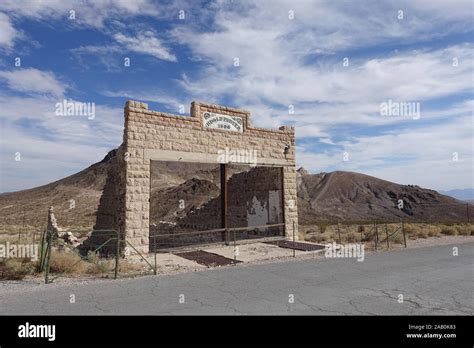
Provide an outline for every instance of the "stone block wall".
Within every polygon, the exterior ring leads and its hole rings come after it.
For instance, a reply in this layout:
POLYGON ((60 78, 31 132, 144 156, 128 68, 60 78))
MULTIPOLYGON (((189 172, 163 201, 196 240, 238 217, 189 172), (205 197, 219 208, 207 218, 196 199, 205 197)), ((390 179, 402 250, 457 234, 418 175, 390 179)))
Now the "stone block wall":
POLYGON ((297 222, 297 205, 295 155, 295 135, 293 127, 284 126, 276 130, 252 127, 250 121, 250 112, 218 105, 196 102, 191 103, 191 116, 182 116, 149 110, 147 104, 135 101, 128 101, 125 106, 125 122, 124 139, 121 148, 124 160, 119 162, 117 188, 105 200, 110 201, 114 196, 121 201, 110 211, 115 211, 115 216, 109 220, 122 226, 126 238, 138 249, 145 252, 149 251, 149 209, 150 187, 150 160, 157 160, 211 163, 222 163, 218 153, 227 149, 257 151, 257 165, 269 165, 283 168, 284 221, 287 237, 292 235, 293 222, 297 222), (204 127, 203 116, 204 112, 209 112, 242 118, 242 132, 204 127))

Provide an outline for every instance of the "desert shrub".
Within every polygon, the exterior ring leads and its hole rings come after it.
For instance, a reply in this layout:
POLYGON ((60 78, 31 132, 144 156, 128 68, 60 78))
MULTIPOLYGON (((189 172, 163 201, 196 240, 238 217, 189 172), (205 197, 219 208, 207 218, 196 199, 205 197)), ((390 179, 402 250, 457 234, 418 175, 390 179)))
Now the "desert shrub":
POLYGON ((111 268, 111 261, 102 259, 95 253, 89 253, 86 259, 81 259, 79 255, 73 253, 63 252, 53 252, 50 264, 50 272, 55 273, 84 274, 100 274, 109 272, 111 268))
POLYGON ((299 240, 306 240, 307 237, 306 236, 307 232, 302 231, 298 231, 298 236, 299 240))
POLYGON ((441 228, 439 226, 431 225, 426 225, 426 227, 423 227, 426 229, 428 236, 432 237, 436 237, 440 236, 441 232, 441 228))
POLYGON ((119 265, 119 271, 122 272, 127 272, 138 271, 143 270, 143 265, 142 265, 138 263, 129 262, 125 261, 121 261, 119 265))
POLYGON ((323 234, 316 234, 318 235, 314 235, 309 238, 308 241, 316 243, 319 243, 327 241, 327 235, 323 234))
POLYGON ((33 273, 34 269, 34 263, 31 262, 30 259, 18 259, 8 258, 0 262, 0 280, 22 280, 27 275, 33 273))
POLYGON ((457 233, 457 231, 455 227, 453 226, 444 226, 442 227, 441 228, 441 233, 445 235, 456 235, 457 233))
POLYGON ((428 238, 429 235, 427 231, 423 229, 419 229, 416 233, 416 238, 420 238, 424 239, 428 238))
POLYGON ((404 226, 404 230, 406 234, 414 234, 414 233, 416 229, 415 230, 415 225, 413 224, 405 224, 404 226))
POLYGON ((80 256, 76 254, 68 252, 59 252, 57 251, 52 253, 50 263, 50 272, 55 273, 84 273, 88 266, 86 262, 81 260, 80 256))
POLYGON ((87 258, 90 263, 87 268, 86 273, 91 274, 97 274, 106 273, 110 271, 112 267, 111 262, 113 261, 105 259, 101 259, 99 255, 97 253, 89 252, 87 256, 87 258))
POLYGON ((340 236, 344 239, 345 236, 345 241, 349 243, 353 243, 361 241, 360 240, 360 235, 354 232, 350 232, 340 236))
POLYGON ((473 229, 473 228, 467 225, 461 225, 456 227, 458 235, 462 235, 467 236, 472 235, 473 229))
POLYGON ((85 272, 85 273, 90 274, 99 274, 108 273, 111 269, 108 261, 100 261, 100 262, 96 264, 94 263, 90 263, 87 268, 85 272))
POLYGON ((412 223, 408 224, 404 224, 404 230, 407 236, 407 238, 411 239, 415 239, 420 238, 425 239, 429 237, 439 236, 440 232, 440 228, 437 226, 432 225, 428 224, 417 224, 412 223))
MULTIPOLYGON (((326 241, 329 242, 339 242, 339 237, 337 233, 338 232, 334 232, 326 235, 327 236, 326 241)), ((341 239, 345 238, 344 237, 344 233, 341 232, 341 239)))

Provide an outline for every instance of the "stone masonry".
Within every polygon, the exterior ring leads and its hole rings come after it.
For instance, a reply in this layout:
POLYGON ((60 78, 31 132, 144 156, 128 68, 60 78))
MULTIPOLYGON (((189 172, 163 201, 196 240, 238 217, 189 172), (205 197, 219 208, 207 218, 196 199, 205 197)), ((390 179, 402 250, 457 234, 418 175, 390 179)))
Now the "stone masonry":
POLYGON ((211 163, 224 163, 217 153, 226 149, 257 151, 257 166, 269 166, 283 168, 283 218, 287 237, 292 236, 293 223, 297 226, 297 200, 295 154, 295 135, 293 127, 283 126, 276 130, 252 127, 250 121, 250 113, 246 111, 217 105, 198 102, 192 102, 190 116, 182 116, 150 110, 145 102, 127 101, 124 112, 125 116, 125 125, 123 141, 116 154, 99 207, 95 229, 115 229, 121 231, 122 238, 126 238, 134 247, 143 252, 149 252, 149 210, 150 188, 150 161, 173 161, 211 163), (220 128, 210 126, 209 113, 215 113, 216 121, 223 120, 242 127, 234 129, 225 125, 220 128))

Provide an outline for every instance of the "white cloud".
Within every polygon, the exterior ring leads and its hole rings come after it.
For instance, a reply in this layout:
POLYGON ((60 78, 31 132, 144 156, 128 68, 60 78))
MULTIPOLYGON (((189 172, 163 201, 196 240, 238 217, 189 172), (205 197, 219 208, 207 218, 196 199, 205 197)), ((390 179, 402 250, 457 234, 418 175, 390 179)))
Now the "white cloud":
POLYGON ((149 102, 158 103, 165 106, 169 110, 173 113, 180 113, 181 107, 184 107, 186 114, 188 111, 192 100, 187 97, 187 96, 181 99, 178 98, 160 90, 153 89, 145 90, 140 90, 132 90, 102 91, 101 94, 108 97, 117 98, 127 98, 132 100, 136 100, 145 102, 149 102))
POLYGON ((9 49, 13 47, 14 43, 14 41, 18 38, 19 34, 15 28, 13 26, 9 17, 5 14, 1 12, 0 13, 0 48, 4 48, 9 49))
POLYGON ((220 2, 212 16, 203 14, 203 21, 213 21, 212 29, 202 30, 201 24, 176 27, 172 32, 173 37, 192 51, 193 57, 204 64, 204 68, 190 79, 184 75, 181 84, 190 94, 201 95, 203 99, 229 97, 238 104, 257 103, 277 103, 283 105, 307 102, 357 103, 360 107, 370 101, 379 103, 388 97, 402 99, 411 98, 424 99, 446 95, 470 88, 470 62, 473 57, 473 45, 459 45, 446 49, 398 52, 385 56, 369 58, 350 58, 350 65, 346 69, 342 65, 342 60, 345 56, 340 51, 362 47, 372 47, 380 44, 416 41, 444 35, 454 32, 463 32, 474 29, 469 13, 470 1, 459 1, 448 5, 440 3, 413 7, 409 1, 395 3, 387 1, 366 2, 364 6, 347 2, 277 1, 271 3, 242 1, 238 4, 220 2), (451 63, 455 56, 463 63, 455 70, 451 63), (399 9, 404 10, 404 18, 401 22, 397 17, 399 9), (295 11, 295 20, 288 19, 288 10, 295 11), (239 59, 239 68, 233 65, 235 57, 239 59), (333 54, 318 57, 315 53, 333 54))
POLYGON ((337 149, 315 152, 303 146, 298 147, 297 160, 299 164, 315 172, 324 171, 326 167, 337 170, 362 171, 367 174, 403 184, 417 184, 421 186, 438 189, 447 189, 455 187, 473 187, 474 150, 472 146, 472 110, 469 115, 451 117, 449 121, 437 125, 419 127, 413 126, 382 133, 377 135, 355 136, 337 143, 337 149), (347 152, 349 156, 349 162, 343 161, 343 152, 347 152), (453 161, 453 155, 456 151, 458 155, 458 161, 453 161))
POLYGON ((0 143, 1 179, 0 192, 18 190, 45 184, 50 182, 75 173, 102 159, 108 151, 120 145, 123 132, 123 108, 113 108, 103 105, 96 105, 95 116, 93 120, 77 116, 63 117, 55 115, 55 104, 60 101, 52 97, 13 97, 0 95, 0 110, 1 132, 0 143), (15 161, 15 152, 20 152, 22 159, 19 163, 15 161))
POLYGON ((152 56, 158 59, 167 61, 176 62, 177 60, 176 56, 163 44, 162 40, 158 38, 154 32, 150 31, 144 31, 132 36, 127 36, 121 33, 117 33, 113 35, 114 43, 105 45, 92 45, 82 46, 72 49, 71 52, 84 66, 88 66, 98 61, 105 66, 109 71, 118 70, 123 64, 122 57, 125 52, 134 52, 152 56), (88 55, 92 55, 96 58, 93 60, 88 59, 86 64, 82 57, 88 55))
MULTIPOLYGON (((135 19, 141 16, 155 18, 163 18, 173 12, 177 12, 177 3, 160 3, 159 7, 153 0, 105 0, 101 1, 87 0, 58 0, 36 1, 19 2, 15 0, 1 0, 0 5, 0 18, 0 45, 13 46, 14 40, 18 33, 11 25, 11 18, 22 20, 25 19, 46 22, 50 25, 60 27, 64 29, 91 28, 112 36, 117 28, 127 29, 125 22, 131 18, 135 19), (69 18, 74 10, 74 19, 69 18)), ((139 42, 129 41, 139 39, 124 37, 125 41, 129 40, 128 44, 138 51, 144 51, 164 59, 173 61, 174 56, 161 46, 161 42, 157 38, 147 37, 148 43, 143 45, 139 42)), ((133 23, 134 29, 141 24, 133 23)))
POLYGON ((84 0, 59 0, 37 1, 28 1, 27 4, 13 0, 2 0, 0 3, 0 10, 7 12, 16 17, 26 17, 32 19, 41 21, 45 20, 62 22, 68 19, 71 10, 75 11, 75 20, 68 22, 72 25, 84 26, 99 29, 103 28, 107 21, 112 21, 116 19, 122 20, 126 18, 140 16, 140 15, 153 16, 158 15, 160 7, 148 0, 122 0, 116 1, 106 0, 102 1, 84 0))
POLYGON ((160 39, 156 37, 155 33, 151 31, 139 32, 136 36, 127 36, 121 33, 114 34, 114 39, 128 50, 139 53, 150 55, 156 58, 168 61, 175 62, 177 61, 176 57, 165 47, 160 39))
POLYGON ((2 136, 0 139, 1 176, 0 181, 0 192, 8 192, 43 185, 53 181, 75 173, 82 169, 87 167, 95 161, 100 161, 111 148, 107 146, 103 146, 92 143, 87 143, 79 144, 76 142, 63 141, 56 139, 48 139, 42 138, 36 135, 32 135, 15 127, 8 126, 2 129, 2 136), (21 161, 16 161, 15 156, 18 151, 21 157, 21 161))
POLYGON ((55 96, 61 96, 68 87, 67 85, 59 81, 52 72, 43 71, 33 68, 27 68, 25 69, 21 68, 17 70, 5 71, 0 71, 0 78, 5 80, 9 88, 16 91, 21 92, 45 94, 49 94, 55 96))

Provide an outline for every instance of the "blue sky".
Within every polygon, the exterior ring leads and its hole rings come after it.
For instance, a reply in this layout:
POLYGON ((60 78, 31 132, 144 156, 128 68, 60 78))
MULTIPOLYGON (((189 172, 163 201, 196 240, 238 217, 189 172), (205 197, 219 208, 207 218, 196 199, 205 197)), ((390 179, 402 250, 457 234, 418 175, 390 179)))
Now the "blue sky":
POLYGON ((442 190, 474 187, 473 168, 473 80, 474 26, 472 1, 215 1, 150 1, 146 0, 96 1, 2 1, 0 5, 0 52, 1 192, 24 189, 48 183, 74 173, 103 158, 106 153, 121 144, 123 121, 123 105, 127 99, 146 101, 152 109, 178 113, 182 105, 188 113, 191 100, 197 100, 229 105, 250 110, 254 126, 275 127, 285 124, 295 125, 297 137, 297 162, 312 172, 351 170, 402 183, 442 190), (55 104, 66 100, 96 104, 96 118, 55 116, 55 104), (420 117, 381 115, 381 105, 390 101, 397 103, 417 103, 420 107, 420 117), (15 58, 21 58, 21 66, 15 66, 15 58), (130 58, 130 66, 124 66, 124 58, 130 58), (233 66, 237 57, 240 66, 233 66), (295 113, 288 112, 291 104, 295 113))

